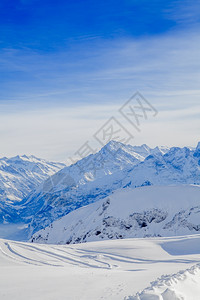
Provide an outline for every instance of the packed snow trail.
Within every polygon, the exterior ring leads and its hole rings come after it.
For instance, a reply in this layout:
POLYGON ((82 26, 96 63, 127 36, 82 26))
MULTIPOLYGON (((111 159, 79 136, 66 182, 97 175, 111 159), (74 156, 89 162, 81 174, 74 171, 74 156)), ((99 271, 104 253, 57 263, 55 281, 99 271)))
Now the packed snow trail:
POLYGON ((193 236, 170 238, 132 239, 96 242, 73 245, 47 245, 33 244, 4 240, 0 240, 0 299, 11 300, 9 299, 22 300, 28 299, 51 300, 59 299, 76 300, 122 300, 130 295, 133 295, 149 286, 151 282, 156 280, 163 275, 169 275, 190 268, 200 262, 200 247, 197 246, 200 242, 200 235, 193 236), (192 250, 195 246, 196 250, 192 250))

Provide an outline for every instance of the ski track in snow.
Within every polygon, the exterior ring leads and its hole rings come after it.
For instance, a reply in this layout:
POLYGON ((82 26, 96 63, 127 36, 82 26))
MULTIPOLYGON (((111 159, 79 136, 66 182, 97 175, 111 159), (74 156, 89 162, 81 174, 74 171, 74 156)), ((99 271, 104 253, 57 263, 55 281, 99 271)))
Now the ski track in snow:
MULTIPOLYGON (((193 245, 197 244, 198 239, 200 244, 200 234, 195 236, 164 238, 134 239, 96 242, 73 245, 49 245, 33 244, 4 240, 0 240, 0 264, 2 271, 0 274, 0 299, 11 300, 9 299, 23 300, 28 299, 55 300, 61 298, 69 300, 110 300, 137 299, 141 300, 152 299, 173 300, 178 298, 174 298, 173 292, 176 287, 175 283, 188 277, 182 274, 191 274, 179 271, 189 269, 193 266, 198 264, 200 260, 200 253, 191 254, 185 254, 187 248, 190 253, 189 244, 193 245), (168 289, 165 294, 165 298, 157 298, 163 293, 168 289), (12 289, 8 288, 9 282, 15 285, 12 289), (183 255, 180 251, 180 245, 185 250, 183 255), (23 297, 20 293, 20 288, 24 290, 23 297), (159 280, 156 279, 164 275, 166 275, 159 280), (180 253, 177 255, 176 247, 180 253), (138 293, 136 298, 132 295, 138 293), (179 275, 169 275, 177 273, 179 275)), ((180 298, 186 300, 194 300, 187 298, 180 298)))
POLYGON ((74 251, 74 249, 68 249, 68 251, 61 249, 53 247, 46 247, 50 250, 43 249, 46 248, 44 247, 35 246, 27 244, 12 242, 8 241, 4 242, 0 241, 0 247, 2 254, 13 260, 18 262, 31 264, 36 265, 62 266, 62 268, 66 264, 74 265, 83 267, 94 268, 111 269, 113 266, 106 262, 102 260, 98 259, 99 257, 104 258, 104 256, 85 254, 79 255, 75 253, 78 253, 82 251, 74 251), (31 258, 32 253, 37 253, 38 259, 31 258), (45 257, 45 261, 41 259, 45 257), (25 253, 23 255, 20 253, 25 253))
POLYGON ((115 268, 119 268, 121 263, 129 265, 132 264, 173 263, 191 263, 191 260, 187 259, 166 259, 168 260, 145 259, 114 254, 109 253, 104 251, 96 251, 81 249, 81 245, 78 249, 66 246, 66 251, 64 246, 57 247, 53 246, 35 245, 11 241, 2 242, 1 240, 0 245, 1 253, 10 258, 19 262, 37 265, 62 266, 66 264, 74 265, 82 267, 95 268, 110 269, 115 268), (32 259, 32 253, 37 254, 38 259, 32 259), (106 262, 107 260, 112 261, 113 264, 106 262), (55 263, 52 263, 52 258, 55 263), (45 261, 43 260, 45 257, 45 261))

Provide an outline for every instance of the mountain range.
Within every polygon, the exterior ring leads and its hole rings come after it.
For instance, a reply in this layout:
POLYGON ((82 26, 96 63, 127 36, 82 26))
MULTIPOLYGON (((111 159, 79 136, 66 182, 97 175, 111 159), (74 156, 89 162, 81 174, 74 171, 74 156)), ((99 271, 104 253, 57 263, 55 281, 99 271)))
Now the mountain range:
POLYGON ((129 171, 142 162, 150 155, 163 155, 170 150, 164 147, 152 149, 146 145, 138 146, 125 145, 119 142, 111 141, 97 153, 89 156, 68 167, 66 167, 55 174, 50 178, 32 194, 23 201, 21 215, 28 219, 29 225, 29 237, 37 231, 49 225, 50 223, 59 218, 80 207, 90 204, 104 198, 117 189, 124 188, 127 184, 126 178, 129 171))
MULTIPOLYGON (((67 167, 62 164, 49 163, 49 166, 41 177, 32 173, 36 177, 35 186, 26 185, 30 188, 21 196, 14 198, 4 197, 1 202, 2 208, 2 216, 7 215, 12 217, 6 219, 7 222, 18 222, 17 215, 27 226, 27 239, 29 239, 37 232, 45 228, 58 219, 81 207, 88 205, 110 196, 118 190, 132 190, 136 188, 143 187, 177 185, 200 185, 200 142, 195 149, 187 147, 182 148, 178 147, 157 147, 152 149, 146 145, 138 146, 125 145, 115 141, 111 141, 98 152, 87 157, 70 166, 67 167), (53 175, 49 176, 50 168, 53 175), (12 201, 12 205, 6 205, 12 201)), ((15 193, 10 191, 11 196, 15 193)), ((2 217, 1 222, 5 221, 2 217)))
POLYGON ((25 155, 21 156, 17 156, 10 158, 5 157, 0 159, 0 223, 6 223, 15 222, 19 221, 20 217, 18 212, 15 208, 16 205, 20 205, 21 201, 26 197, 42 183, 42 182, 65 166, 64 164, 60 163, 48 162, 45 160, 37 158, 34 156, 28 156, 25 155))

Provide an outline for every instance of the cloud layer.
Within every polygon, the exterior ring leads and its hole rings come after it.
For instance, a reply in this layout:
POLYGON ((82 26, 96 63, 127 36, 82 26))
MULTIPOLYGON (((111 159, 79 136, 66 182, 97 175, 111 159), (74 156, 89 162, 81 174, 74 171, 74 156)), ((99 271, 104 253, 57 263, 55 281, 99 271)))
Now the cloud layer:
MULTIPOLYGON (((86 140, 90 140, 94 132, 100 128, 105 121, 114 115, 126 126, 131 126, 119 117, 118 110, 125 101, 138 90, 159 110, 158 118, 147 120, 141 132, 132 143, 138 144, 147 143, 152 146, 164 144, 173 145, 189 145, 194 146, 199 139, 199 123, 200 65, 200 33, 198 12, 198 4, 187 1, 173 1, 162 12, 162 18, 170 20, 179 25, 175 27, 169 26, 168 30, 156 31, 151 34, 140 33, 133 35, 123 34, 111 38, 97 34, 97 30, 92 33, 83 34, 72 38, 68 36, 62 46, 50 51, 28 47, 24 44, 17 47, 0 47, 1 80, 0 85, 1 94, 0 99, 0 123, 1 143, 0 156, 12 156, 20 153, 33 154, 50 159, 64 160, 81 146, 86 140)), ((150 13, 152 18, 145 21, 150 27, 157 7, 152 4, 150 13)), ((28 5, 35 1, 22 1, 22 5, 28 5)), ((137 11, 137 5, 133 8, 137 11)))

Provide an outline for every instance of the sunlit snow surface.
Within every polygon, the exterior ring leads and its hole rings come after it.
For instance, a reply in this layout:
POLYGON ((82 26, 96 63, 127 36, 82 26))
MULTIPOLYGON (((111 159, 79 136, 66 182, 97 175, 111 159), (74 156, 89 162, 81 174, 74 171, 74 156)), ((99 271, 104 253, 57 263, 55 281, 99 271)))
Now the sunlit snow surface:
POLYGON ((56 221, 46 228, 35 233, 30 241, 37 243, 58 244, 71 244, 85 242, 98 241, 110 239, 142 238, 146 237, 166 236, 180 236, 200 233, 200 186, 194 185, 184 185, 180 186, 155 186, 143 187, 135 189, 121 189, 115 192, 110 196, 97 202, 81 208, 72 212, 56 221))
MULTIPOLYGON (((20 213, 24 220, 28 220, 29 226, 29 230, 28 237, 49 225, 60 218, 79 208, 98 201, 110 195, 119 189, 124 189, 128 188, 133 189, 144 186, 177 185, 182 185, 189 184, 200 185, 200 142, 196 149, 182 148, 174 147, 163 152, 160 148, 151 149, 147 146, 136 147, 111 141, 97 153, 83 159, 71 166, 63 169, 52 176, 39 188, 25 199, 21 208, 20 213), (88 160, 90 160, 90 168, 88 165, 88 160), (98 160, 100 155, 101 164, 98 160)), ((186 234, 191 234, 191 231, 186 234)))
POLYGON ((94 300, 107 299, 111 300, 126 299, 159 299, 169 300, 178 299, 197 300, 200 293, 200 274, 198 264, 200 260, 200 235, 191 236, 163 238, 133 239, 105 241, 73 245, 49 245, 31 244, 4 240, 0 240, 0 264, 1 268, 0 277, 0 299, 11 300, 9 299, 21 300, 30 299, 53 300, 57 299, 78 300, 94 300), (188 271, 185 271, 196 265, 198 266, 188 271), (168 275, 159 280, 156 280, 164 275, 168 275))

